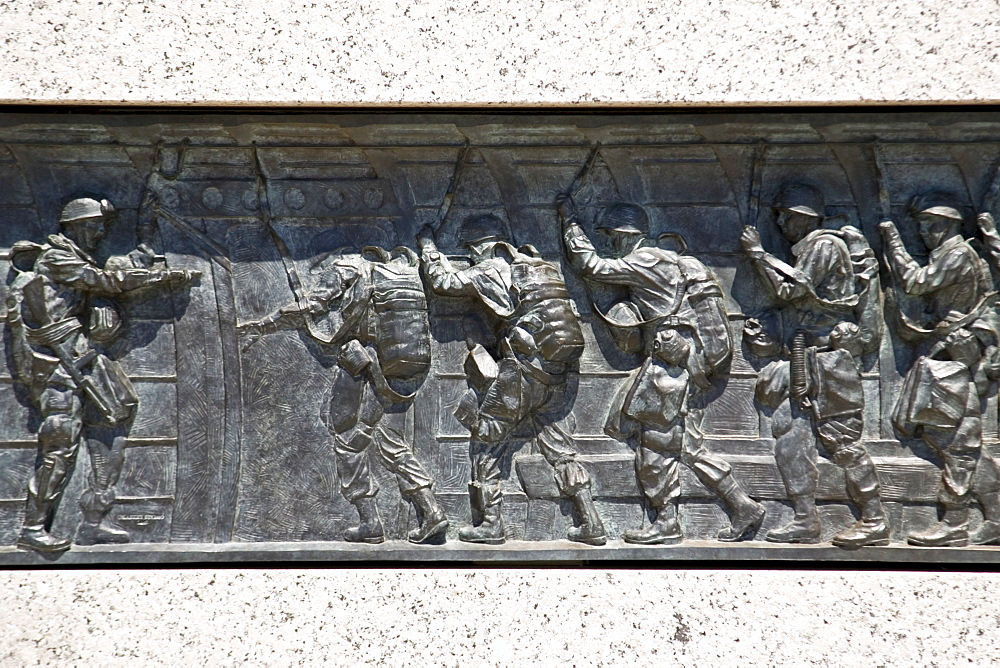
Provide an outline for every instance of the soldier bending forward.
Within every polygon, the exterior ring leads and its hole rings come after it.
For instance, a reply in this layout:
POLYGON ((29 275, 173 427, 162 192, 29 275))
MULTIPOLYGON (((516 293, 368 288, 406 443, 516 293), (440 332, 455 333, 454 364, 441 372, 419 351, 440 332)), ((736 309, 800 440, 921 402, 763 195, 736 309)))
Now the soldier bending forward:
POLYGON ((505 541, 500 484, 508 471, 512 454, 509 436, 523 422, 530 419, 539 451, 554 469, 556 483, 562 495, 573 500, 582 524, 570 530, 568 539, 594 545, 605 544, 606 534, 591 495, 591 477, 578 460, 571 439, 556 423, 569 409, 565 377, 582 352, 584 339, 560 270, 557 264, 541 259, 531 246, 515 249, 504 241, 503 223, 493 215, 485 215, 466 219, 460 233, 460 242, 470 250, 474 264, 469 269, 457 270, 437 249, 430 227, 422 229, 417 240, 432 289, 439 294, 477 299, 501 332, 501 358, 498 363, 479 343, 471 348, 466 366, 471 386, 456 411, 456 416, 471 432, 472 482, 469 489, 475 524, 460 531, 461 541, 499 545, 505 541))
POLYGON ((336 260, 307 298, 304 310, 294 305, 262 320, 241 325, 241 330, 254 336, 284 329, 303 328, 322 343, 339 347, 339 358, 323 420, 333 436, 342 493, 358 510, 360 526, 345 530, 345 541, 375 544, 385 541, 385 535, 375 501, 379 488, 371 473, 368 452, 373 443, 381 463, 395 475, 402 495, 414 503, 421 515, 421 526, 409 532, 408 539, 415 543, 443 542, 449 523, 432 490, 433 481, 404 439, 407 412, 420 378, 430 365, 429 329, 426 298, 420 277, 418 259, 413 251, 399 246, 391 252, 372 246, 361 255, 346 255, 336 260), (402 385, 413 391, 407 394, 397 391, 402 385))

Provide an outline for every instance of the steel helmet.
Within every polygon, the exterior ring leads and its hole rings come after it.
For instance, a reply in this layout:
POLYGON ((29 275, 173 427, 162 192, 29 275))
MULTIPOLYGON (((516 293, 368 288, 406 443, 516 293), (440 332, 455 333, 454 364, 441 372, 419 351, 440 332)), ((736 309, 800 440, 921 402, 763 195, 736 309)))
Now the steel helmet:
POLYGON ((772 206, 773 209, 790 211, 818 218, 825 217, 825 204, 823 194, 815 187, 803 184, 793 183, 782 186, 772 206))
POLYGON ((615 231, 649 235, 649 222, 648 215, 642 207, 628 203, 616 203, 603 210, 596 223, 596 228, 601 231, 615 231))
POLYGON ((471 216, 464 221, 459 231, 458 240, 460 246, 466 247, 478 242, 491 241, 502 241, 507 240, 509 236, 506 230, 506 224, 498 216, 491 214, 480 214, 471 216))
POLYGON ((63 208, 59 220, 60 224, 64 224, 81 220, 96 218, 100 218, 106 221, 115 216, 115 209, 111 203, 107 200, 97 200, 90 198, 77 198, 67 203, 63 208))
POLYGON ((912 198, 909 204, 909 212, 914 216, 924 213, 938 216, 957 221, 962 221, 963 217, 953 195, 938 190, 918 195, 912 198))

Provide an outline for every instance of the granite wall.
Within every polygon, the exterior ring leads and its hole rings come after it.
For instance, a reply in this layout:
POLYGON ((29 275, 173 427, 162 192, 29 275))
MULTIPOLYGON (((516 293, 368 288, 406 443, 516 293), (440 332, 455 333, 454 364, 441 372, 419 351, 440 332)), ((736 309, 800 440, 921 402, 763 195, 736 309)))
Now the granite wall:
MULTIPOLYGON (((518 106, 637 105, 641 108, 950 103, 986 104, 1000 100, 1000 17, 995 0, 972 0, 943 4, 930 0, 821 2, 817 0, 616 0, 600 3, 553 1, 292 2, 285 0, 98 0, 87 2, 27 0, 0 3, 0 104, 211 104, 249 106, 518 106)), ((790 570, 775 570, 483 569, 351 569, 14 571, 0 572, 0 664, 69 663, 120 665, 172 663, 356 663, 474 665, 526 663, 601 665, 632 663, 871 665, 989 663, 997 656, 1000 576, 991 573, 790 570)))

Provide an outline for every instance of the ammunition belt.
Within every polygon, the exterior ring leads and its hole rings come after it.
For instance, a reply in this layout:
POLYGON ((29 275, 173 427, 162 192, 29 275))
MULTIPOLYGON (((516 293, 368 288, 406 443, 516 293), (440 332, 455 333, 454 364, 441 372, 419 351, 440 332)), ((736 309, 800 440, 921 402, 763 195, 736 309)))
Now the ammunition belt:
POLYGON ((521 293, 520 300, 522 304, 534 304, 553 299, 565 300, 569 300, 570 296, 565 287, 559 286, 547 286, 521 293))
POLYGON ((378 300, 373 301, 376 312, 414 311, 426 311, 428 307, 426 299, 418 298, 395 297, 384 301, 378 300))

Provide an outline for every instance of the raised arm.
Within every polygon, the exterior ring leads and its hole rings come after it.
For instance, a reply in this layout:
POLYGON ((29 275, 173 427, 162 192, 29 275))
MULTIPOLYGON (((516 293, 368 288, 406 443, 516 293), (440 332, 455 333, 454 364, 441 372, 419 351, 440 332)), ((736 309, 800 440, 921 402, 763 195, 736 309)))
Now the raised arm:
POLYGON ((456 269, 444 254, 439 251, 430 228, 426 226, 418 233, 416 242, 421 252, 421 260, 432 291, 438 294, 446 296, 474 296, 476 292, 472 279, 469 272, 456 269))
POLYGON ((810 274, 820 267, 810 266, 811 272, 807 273, 791 266, 765 251, 761 245, 759 234, 755 228, 746 226, 741 237, 741 243, 746 254, 777 297, 783 301, 792 301, 814 293, 813 288, 815 276, 810 274))
MULTIPOLYGON (((339 311, 339 329, 346 330, 360 319, 369 300, 371 288, 370 283, 355 266, 339 265, 324 274, 314 288, 306 295, 301 304, 297 303, 289 304, 261 319, 244 323, 237 328, 240 332, 259 336, 284 330, 309 329, 313 320, 334 311, 339 311)), ((342 332, 339 331, 330 337, 333 341, 339 339, 342 332)))
POLYGON ((897 229, 891 221, 885 221, 879 225, 885 242, 885 254, 888 265, 904 291, 908 294, 916 296, 934 293, 946 286, 951 285, 960 280, 966 275, 965 259, 962 253, 949 253, 937 261, 933 261, 922 267, 915 261, 905 248, 897 229))
POLYGON ((564 245, 569 263, 580 275, 600 282, 623 285, 630 285, 636 281, 636 273, 633 267, 624 260, 602 258, 579 223, 576 206, 571 197, 563 196, 557 202, 557 212, 562 224, 564 245))

